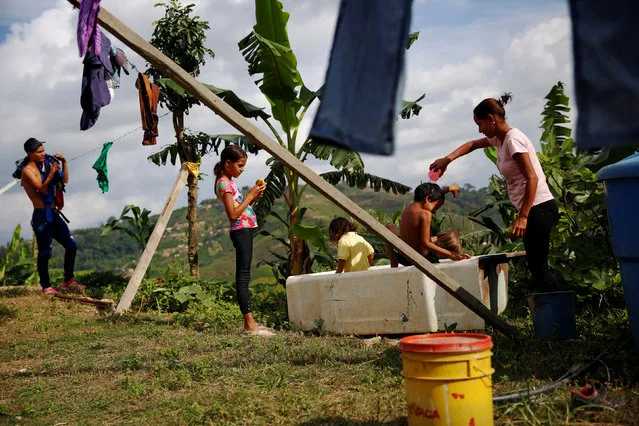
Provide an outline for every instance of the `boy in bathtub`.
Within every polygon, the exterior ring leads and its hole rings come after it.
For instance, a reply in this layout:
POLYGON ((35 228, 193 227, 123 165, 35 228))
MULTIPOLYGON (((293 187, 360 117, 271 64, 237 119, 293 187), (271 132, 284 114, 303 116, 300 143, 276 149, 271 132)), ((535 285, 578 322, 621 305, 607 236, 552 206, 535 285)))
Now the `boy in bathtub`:
MULTIPOLYGON (((443 189, 433 183, 423 183, 415 188, 414 201, 402 212, 399 231, 394 224, 387 225, 387 228, 397 234, 400 238, 432 263, 438 263, 440 258, 448 258, 456 261, 470 258, 470 255, 444 248, 432 241, 430 231, 432 216, 444 204, 446 192, 451 192, 455 195, 459 192, 459 188, 455 183, 443 189)), ((407 266, 411 265, 411 262, 398 252, 392 249, 390 245, 386 244, 387 251, 391 262, 391 267, 397 267, 398 263, 407 266)))

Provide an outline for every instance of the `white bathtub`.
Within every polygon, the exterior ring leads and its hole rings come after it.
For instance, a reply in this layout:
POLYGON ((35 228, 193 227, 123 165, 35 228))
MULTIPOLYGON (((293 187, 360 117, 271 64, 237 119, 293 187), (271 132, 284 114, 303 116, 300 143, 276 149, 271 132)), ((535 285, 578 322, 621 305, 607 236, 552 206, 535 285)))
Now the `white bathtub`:
MULTIPOLYGON (((290 326, 296 330, 312 330, 321 324, 324 331, 339 334, 356 334, 361 335, 433 332, 456 324, 456 330, 476 330, 485 328, 484 320, 471 311, 413 266, 394 268, 387 266, 378 266, 362 272, 335 274, 334 271, 288 277, 286 285, 290 326)), ((455 262, 445 260, 436 266, 453 279, 494 312, 500 313, 505 309, 507 302, 507 272, 509 256, 505 255, 475 256, 471 259, 455 262)))

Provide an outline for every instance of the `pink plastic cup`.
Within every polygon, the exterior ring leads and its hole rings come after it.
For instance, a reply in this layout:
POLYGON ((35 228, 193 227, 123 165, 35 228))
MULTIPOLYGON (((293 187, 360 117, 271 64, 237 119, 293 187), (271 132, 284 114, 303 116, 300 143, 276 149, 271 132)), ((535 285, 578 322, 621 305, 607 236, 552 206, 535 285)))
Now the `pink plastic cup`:
POLYGON ((439 170, 430 169, 428 173, 429 180, 433 182, 435 182, 441 177, 442 173, 442 171, 438 169, 439 170))

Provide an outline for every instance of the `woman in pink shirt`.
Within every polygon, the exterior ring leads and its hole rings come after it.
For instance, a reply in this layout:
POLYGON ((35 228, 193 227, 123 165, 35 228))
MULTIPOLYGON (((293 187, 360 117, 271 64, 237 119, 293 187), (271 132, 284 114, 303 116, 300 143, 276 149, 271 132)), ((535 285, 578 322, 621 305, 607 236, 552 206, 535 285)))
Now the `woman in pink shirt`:
POLYGON ((533 145, 523 132, 509 126, 505 120, 504 106, 511 98, 510 93, 502 95, 500 100, 487 97, 474 108, 474 120, 479 130, 485 137, 467 142, 445 157, 436 160, 430 165, 430 169, 436 172, 443 173, 452 161, 477 149, 495 146, 498 150, 497 166, 507 183, 509 198, 518 211, 517 217, 512 224, 512 235, 517 238, 523 237, 524 245, 526 249, 528 266, 535 286, 539 291, 550 291, 557 290, 557 286, 549 271, 548 258, 551 231, 558 221, 558 210, 553 196, 549 190, 544 173, 533 145))

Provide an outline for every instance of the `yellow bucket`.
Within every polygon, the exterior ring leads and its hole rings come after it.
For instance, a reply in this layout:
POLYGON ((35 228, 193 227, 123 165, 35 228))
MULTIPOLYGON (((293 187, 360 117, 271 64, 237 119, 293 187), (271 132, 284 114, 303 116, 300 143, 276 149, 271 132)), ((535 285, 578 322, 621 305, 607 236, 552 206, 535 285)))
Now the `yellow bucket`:
POLYGON ((439 333, 441 334, 418 335, 401 338, 399 346, 403 363, 402 373, 405 379, 406 398, 408 409, 408 425, 489 426, 493 424, 492 385, 491 350, 493 346, 491 336, 469 333, 439 333))

